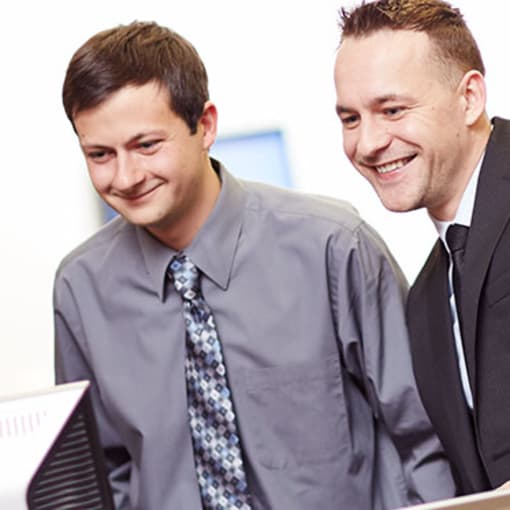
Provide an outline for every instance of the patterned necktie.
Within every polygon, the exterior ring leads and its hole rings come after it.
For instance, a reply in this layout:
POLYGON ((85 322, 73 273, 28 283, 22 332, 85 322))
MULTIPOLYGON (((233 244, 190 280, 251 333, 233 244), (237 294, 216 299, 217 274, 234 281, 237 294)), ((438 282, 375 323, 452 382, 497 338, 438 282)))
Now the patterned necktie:
POLYGON ((451 253, 453 264, 453 287, 455 296, 455 300, 457 304, 457 312, 461 326, 462 326, 461 312, 461 293, 462 275, 464 263, 464 252, 468 234, 469 232, 469 228, 463 225, 457 224, 453 224, 448 227, 446 234, 446 241, 451 253))
POLYGON ((220 343, 212 313, 202 295, 200 288, 200 272, 187 256, 180 254, 173 258, 167 271, 183 301, 183 308, 186 330, 186 354, 185 368, 188 396, 188 411, 198 480, 201 492, 203 506, 204 510, 250 510, 249 496, 242 458, 240 441, 220 343))

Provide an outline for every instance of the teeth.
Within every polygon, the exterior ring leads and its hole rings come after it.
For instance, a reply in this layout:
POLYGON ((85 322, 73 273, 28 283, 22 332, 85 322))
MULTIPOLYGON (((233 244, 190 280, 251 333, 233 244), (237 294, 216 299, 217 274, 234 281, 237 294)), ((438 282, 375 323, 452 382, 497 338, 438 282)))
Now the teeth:
POLYGON ((409 160, 409 158, 408 158, 397 161, 394 161, 380 166, 376 166, 376 169, 379 174, 384 174, 398 169, 404 166, 409 160))

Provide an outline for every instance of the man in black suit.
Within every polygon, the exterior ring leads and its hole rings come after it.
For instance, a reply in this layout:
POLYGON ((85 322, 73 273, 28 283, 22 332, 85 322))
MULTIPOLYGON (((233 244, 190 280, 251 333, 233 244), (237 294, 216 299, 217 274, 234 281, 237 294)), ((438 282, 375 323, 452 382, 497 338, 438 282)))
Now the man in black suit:
POLYGON ((393 211, 407 211, 425 207, 438 230, 439 237, 426 263, 411 289, 408 301, 408 318, 416 379, 426 408, 450 459, 460 494, 498 487, 510 477, 510 122, 496 118, 491 122, 485 110, 486 92, 483 63, 476 43, 459 10, 440 0, 380 0, 341 12, 342 35, 335 66, 338 114, 343 126, 344 151, 356 169, 371 182, 384 206, 393 211))

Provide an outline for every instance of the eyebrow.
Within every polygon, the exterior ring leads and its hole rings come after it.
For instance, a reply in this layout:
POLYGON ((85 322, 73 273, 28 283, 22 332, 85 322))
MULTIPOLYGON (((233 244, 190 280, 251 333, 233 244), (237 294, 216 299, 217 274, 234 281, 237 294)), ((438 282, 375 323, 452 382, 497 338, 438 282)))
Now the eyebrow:
MULTIPOLYGON (((130 145, 137 142, 141 139, 147 136, 155 134, 151 132, 141 132, 132 137, 124 144, 122 145, 130 145)), ((91 143, 89 144, 80 144, 83 149, 107 149, 110 147, 109 146, 97 143, 91 143)))
POLYGON ((337 104, 335 108, 336 110, 337 115, 339 116, 342 114, 348 113, 352 113, 353 111, 353 110, 342 106, 337 104))

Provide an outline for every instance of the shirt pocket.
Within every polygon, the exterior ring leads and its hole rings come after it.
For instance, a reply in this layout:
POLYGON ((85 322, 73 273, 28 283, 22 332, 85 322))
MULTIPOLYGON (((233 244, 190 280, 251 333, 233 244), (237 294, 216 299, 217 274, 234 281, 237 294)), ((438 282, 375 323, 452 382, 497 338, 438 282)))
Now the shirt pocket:
POLYGON ((245 374, 248 420, 245 427, 253 439, 256 458, 265 466, 272 469, 282 469, 287 467, 336 461, 348 444, 347 419, 345 411, 342 375, 339 359, 335 356, 327 359, 287 366, 251 370, 245 374))

